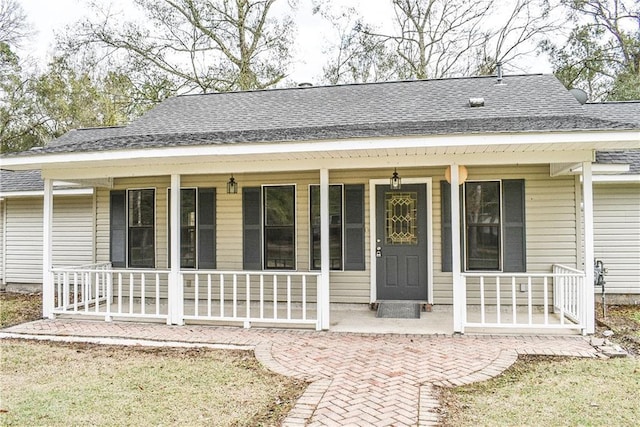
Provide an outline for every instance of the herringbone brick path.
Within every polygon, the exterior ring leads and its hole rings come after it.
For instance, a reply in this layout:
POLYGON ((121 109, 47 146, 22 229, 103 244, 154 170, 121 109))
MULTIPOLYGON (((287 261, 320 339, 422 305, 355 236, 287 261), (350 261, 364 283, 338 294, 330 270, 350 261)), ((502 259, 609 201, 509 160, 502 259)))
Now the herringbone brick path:
POLYGON ((179 343, 215 344, 248 346, 255 349, 256 357, 268 368, 278 373, 307 380, 312 382, 284 422, 284 426, 396 426, 437 425, 439 404, 433 390, 433 386, 454 386, 485 380, 499 374, 513 363, 519 354, 538 354, 594 357, 596 352, 584 338, 572 336, 446 336, 356 334, 304 331, 245 329, 203 326, 171 326, 152 324, 66 320, 42 320, 5 329, 2 335, 7 336, 72 337, 159 341, 164 344, 179 343))

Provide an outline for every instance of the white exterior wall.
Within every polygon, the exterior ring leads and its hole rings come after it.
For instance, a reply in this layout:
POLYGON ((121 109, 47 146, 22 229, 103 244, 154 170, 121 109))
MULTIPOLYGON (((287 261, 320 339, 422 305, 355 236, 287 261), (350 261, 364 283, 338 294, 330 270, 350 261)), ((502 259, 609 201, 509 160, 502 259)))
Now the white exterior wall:
POLYGON ((4 285, 5 281, 5 267, 4 269, 5 261, 5 220, 6 222, 5 213, 5 206, 6 202, 5 199, 0 199, 0 285, 4 285))
MULTIPOLYGON (((6 218, 5 231, 5 283, 28 284, 38 284, 42 282, 42 270, 43 204, 42 197, 14 197, 5 199, 6 218)), ((54 196, 53 253, 53 266, 63 266, 93 263, 93 196, 82 196, 54 196)))
MULTIPOLYGON (((527 268, 529 272, 550 272, 553 263, 576 267, 579 261, 576 231, 577 217, 575 184, 573 176, 550 177, 548 164, 517 167, 468 167, 469 180, 512 179, 525 178, 527 250, 527 268)), ((242 187, 251 187, 266 184, 296 184, 297 271, 309 271, 309 205, 308 192, 309 184, 319 184, 319 171, 308 172, 234 175, 240 187, 239 194, 226 194, 227 175, 197 175, 181 177, 181 187, 217 187, 217 265, 220 270, 242 270, 242 187)), ((392 169, 329 171, 330 184, 365 184, 365 271, 331 271, 331 301, 345 303, 368 303, 370 296, 370 273, 369 184, 369 179, 388 179, 392 169)), ((433 210, 431 214, 433 222, 434 300, 435 304, 452 304, 452 274, 441 272, 441 210, 440 181, 444 179, 445 167, 427 168, 404 169, 399 172, 402 177, 433 177, 433 210)), ((167 268, 167 246, 168 220, 167 189, 170 183, 168 176, 139 178, 115 179, 114 189, 141 188, 156 188, 156 268, 167 268)), ((97 189, 96 253, 98 262, 109 261, 109 189, 97 189)))
POLYGON ((594 234, 595 258, 603 261, 609 273, 605 277, 607 294, 640 294, 640 183, 625 183, 615 184, 595 183, 594 188, 594 234))

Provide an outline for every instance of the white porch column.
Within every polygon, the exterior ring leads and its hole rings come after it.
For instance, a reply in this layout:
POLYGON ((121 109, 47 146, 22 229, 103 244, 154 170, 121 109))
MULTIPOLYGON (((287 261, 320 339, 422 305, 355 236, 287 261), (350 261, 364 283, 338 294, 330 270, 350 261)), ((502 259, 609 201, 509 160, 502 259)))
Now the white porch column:
POLYGON ((180 274, 180 215, 181 193, 180 189, 181 183, 181 176, 178 174, 171 174, 170 225, 170 233, 171 249, 170 270, 168 288, 168 324, 183 324, 183 307, 184 307, 182 282, 180 274))
POLYGON ((320 170, 320 214, 321 238, 320 242, 321 252, 321 295, 318 296, 320 322, 322 330, 328 330, 330 325, 330 279, 329 281, 330 269, 329 226, 330 222, 329 213, 329 174, 328 169, 324 168, 320 170))
POLYGON ((466 313, 466 296, 463 281, 460 254, 461 254, 460 235, 460 225, 461 221, 460 216, 459 183, 459 170, 457 164, 450 164, 451 191, 450 202, 451 215, 452 263, 453 287, 453 312, 454 332, 463 333, 466 313))
POLYGON ((583 182, 583 205, 584 227, 584 271, 585 269, 584 300, 585 332, 592 335, 595 332, 594 291, 594 271, 593 267, 594 259, 594 234, 593 211, 592 165, 591 162, 583 162, 582 168, 583 182))
POLYGON ((44 178, 44 185, 43 225, 43 261, 42 265, 43 295, 43 317, 52 319, 55 317, 53 312, 55 301, 55 295, 53 275, 51 271, 52 265, 52 236, 53 214, 53 181, 48 178, 44 178))

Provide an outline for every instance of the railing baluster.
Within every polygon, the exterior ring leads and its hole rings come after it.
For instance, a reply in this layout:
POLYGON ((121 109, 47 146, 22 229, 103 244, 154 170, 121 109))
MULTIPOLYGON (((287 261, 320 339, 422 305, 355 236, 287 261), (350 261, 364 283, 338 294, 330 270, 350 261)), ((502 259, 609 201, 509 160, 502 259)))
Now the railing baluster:
POLYGON ((306 291, 307 293, 306 284, 306 275, 303 275, 302 278, 302 320, 307 320, 307 298, 306 291))
POLYGON ((123 294, 122 287, 122 273, 118 271, 118 311, 117 309, 118 314, 122 314, 122 292, 123 294))
POLYGON ((74 277, 74 281, 73 279, 74 285, 74 307, 73 311, 76 312, 78 311, 78 277, 77 272, 75 272, 73 273, 74 277))
POLYGON ((246 281, 246 319, 244 325, 245 328, 248 328, 250 325, 249 320, 251 317, 251 311, 250 307, 251 303, 251 289, 250 274, 247 273, 245 277, 246 281))
POLYGON ((527 286, 528 310, 528 323, 529 325, 533 325, 532 296, 532 280, 531 276, 528 277, 527 286))
POLYGON ((219 277, 220 285, 220 317, 224 317, 224 306, 225 302, 224 289, 224 274, 221 273, 219 277))
POLYGON ((549 324, 548 302, 548 277, 544 275, 543 282, 543 298, 544 320, 544 324, 547 325, 549 324))
POLYGON ((140 284, 140 289, 141 299, 140 303, 141 307, 141 314, 147 314, 145 313, 146 303, 145 293, 146 283, 146 277, 145 273, 141 273, 140 284))
POLYGON ((133 300, 134 290, 134 277, 133 273, 130 273, 129 276, 129 314, 133 314, 134 312, 133 304, 134 304, 133 300))
POLYGON ((291 276, 287 274, 287 320, 291 320, 291 276))
POLYGON ((212 317, 212 277, 211 273, 207 273, 207 284, 208 288, 207 293, 207 313, 208 317, 212 317))
POLYGON ((156 316, 160 316, 160 274, 156 272, 155 279, 155 294, 156 316))
POLYGON ((259 291, 260 305, 260 319, 264 319, 264 275, 260 273, 260 287, 259 291))
POLYGON ((234 273, 232 277, 233 277, 233 306, 232 313, 234 319, 237 318, 237 302, 238 304, 237 297, 238 297, 237 292, 237 274, 234 273))
POLYGON ((199 274, 195 272, 194 281, 194 315, 197 316, 199 315, 199 274))
POLYGON ((500 278, 498 275, 496 278, 496 302, 497 324, 501 324, 501 295, 500 282, 500 278))
POLYGON ((278 302, 277 275, 274 274, 273 277, 273 318, 276 319, 278 318, 278 302))
POLYGON ((486 319, 485 318, 485 302, 484 281, 484 276, 480 276, 480 293, 481 313, 481 323, 485 323, 486 319))
POLYGON ((97 313, 99 312, 100 298, 100 277, 98 272, 96 272, 95 275, 95 312, 97 313))
POLYGON ((512 276, 512 306, 512 317, 513 315, 512 324, 516 325, 517 321, 517 316, 516 295, 516 280, 515 276, 512 276))

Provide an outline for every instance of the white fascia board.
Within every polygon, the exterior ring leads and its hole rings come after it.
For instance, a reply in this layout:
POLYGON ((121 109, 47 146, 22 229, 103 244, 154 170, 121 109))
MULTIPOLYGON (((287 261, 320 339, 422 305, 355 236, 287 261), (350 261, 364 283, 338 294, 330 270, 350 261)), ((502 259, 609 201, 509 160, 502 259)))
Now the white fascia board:
MULTIPOLYGON (((93 188, 74 188, 72 189, 53 189, 53 196, 70 196, 93 195, 93 188)), ((31 191, 18 191, 0 192, 0 197, 39 197, 44 195, 44 190, 33 190, 31 191)))
POLYGON ((317 152, 330 151, 337 152, 351 150, 372 150, 400 148, 473 146, 482 145, 535 145, 576 143, 585 145, 584 149, 602 147, 604 142, 608 148, 627 148, 640 147, 640 131, 589 131, 567 132, 492 133, 467 135, 438 135, 386 138, 363 138, 293 142, 249 143, 233 143, 122 150, 110 150, 106 151, 33 155, 22 157, 11 157, 2 159, 2 168, 19 170, 41 168, 53 165, 76 163, 127 160, 138 158, 148 160, 173 159, 192 156, 232 156, 239 155, 317 152))
MULTIPOLYGON (((609 164, 593 163, 592 166, 592 170, 594 174, 604 175, 609 174, 623 174, 628 172, 631 166, 627 164, 609 164)), ((571 168, 570 172, 574 174, 578 174, 582 173, 582 166, 576 166, 578 167, 571 168)))
POLYGON ((640 175, 636 174, 629 174, 625 175, 603 175, 593 176, 593 184, 603 184, 626 183, 640 183, 640 175))

